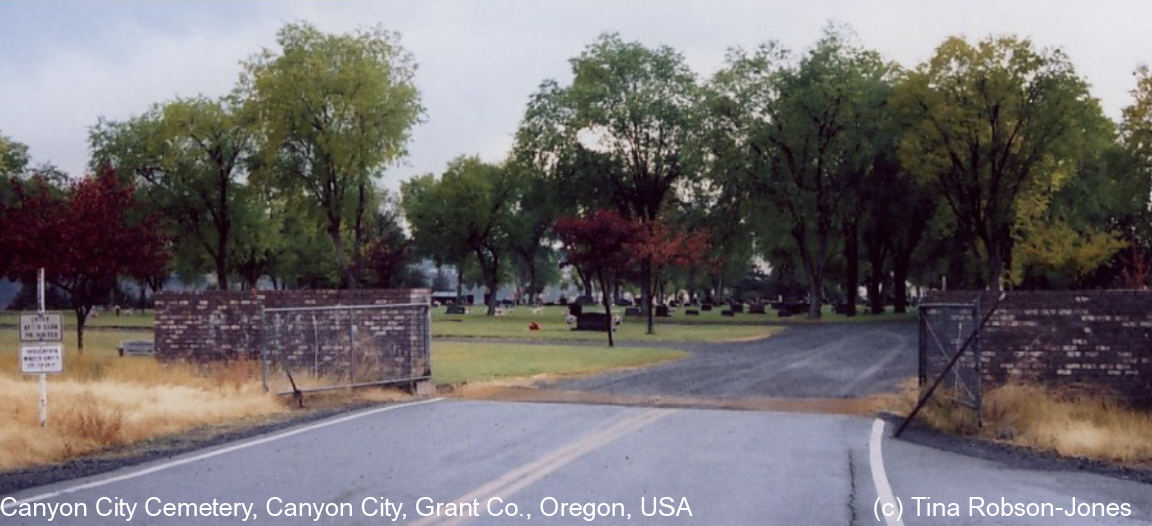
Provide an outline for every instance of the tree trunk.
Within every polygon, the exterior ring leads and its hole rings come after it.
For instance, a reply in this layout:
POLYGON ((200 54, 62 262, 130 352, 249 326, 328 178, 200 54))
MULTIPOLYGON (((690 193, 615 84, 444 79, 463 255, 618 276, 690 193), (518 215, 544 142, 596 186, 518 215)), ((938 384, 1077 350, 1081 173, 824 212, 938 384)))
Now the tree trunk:
MULTIPOLYGON (((364 236, 364 230, 363 221, 366 208, 366 199, 367 199, 365 183, 362 180, 357 187, 358 193, 353 232, 354 236, 353 242, 352 267, 352 273, 358 273, 362 271, 362 256, 364 236)), ((358 288, 355 284, 350 288, 358 288)))
POLYGON ((859 278, 859 262, 858 233, 857 222, 848 220, 844 225, 844 234, 845 238, 844 249, 844 256, 846 263, 844 286, 847 305, 847 316, 851 317, 856 315, 856 301, 859 278))
POLYGON ((907 311, 908 300, 907 295, 907 277, 910 264, 910 255, 898 255, 894 257, 893 274, 894 313, 903 313, 907 311))
POLYGON ((820 277, 810 277, 809 282, 809 290, 810 300, 808 317, 812 320, 817 320, 821 318, 822 298, 822 285, 820 277))
POLYGON ((607 320, 607 327, 606 331, 608 340, 609 347, 614 347, 613 330, 614 328, 611 311, 611 300, 607 291, 608 285, 602 276, 599 278, 601 289, 605 291, 602 295, 602 303, 604 307, 607 320))
POLYGON ((885 249, 880 240, 874 238, 873 242, 869 243, 867 248, 870 267, 870 271, 867 285, 867 289, 869 304, 869 312, 872 314, 879 314, 883 312, 884 306, 884 302, 881 293, 881 284, 884 274, 885 249))
POLYGON ((226 258, 225 253, 221 250, 217 250, 214 259, 216 271, 217 285, 219 290, 229 290, 228 275, 226 267, 226 258))
POLYGON ((643 300, 642 311, 645 315, 647 320, 647 325, 646 334, 654 334, 654 322, 652 304, 653 286, 652 282, 653 274, 650 261, 645 261, 642 266, 642 294, 643 300))
POLYGON ((456 305, 463 305, 463 274, 462 270, 458 264, 457 267, 457 273, 456 296, 456 305))
POLYGON ((83 336, 88 310, 81 306, 74 307, 77 323, 77 347, 79 355, 83 356, 84 348, 84 341, 83 336))
POLYGON ((987 279, 987 286, 991 292, 998 294, 1001 290, 1001 280, 1003 273, 1003 258, 1001 250, 998 243, 985 241, 985 245, 988 254, 987 279))
POLYGON ((353 272, 348 264, 344 250, 342 237, 340 230, 339 222, 334 222, 330 220, 328 231, 333 243, 336 254, 337 265, 343 281, 342 288, 357 288, 357 281, 353 272))

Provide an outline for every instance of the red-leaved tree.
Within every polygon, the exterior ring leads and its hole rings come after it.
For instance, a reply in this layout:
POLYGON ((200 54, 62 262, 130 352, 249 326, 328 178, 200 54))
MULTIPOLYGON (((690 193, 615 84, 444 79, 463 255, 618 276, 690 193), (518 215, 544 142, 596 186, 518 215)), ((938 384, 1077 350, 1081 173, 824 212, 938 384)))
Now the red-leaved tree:
POLYGON ((133 199, 133 187, 120 182, 112 168, 104 168, 97 174, 91 175, 62 191, 53 188, 45 181, 35 179, 14 184, 15 198, 0 220, 6 246, 10 251, 8 274, 29 282, 39 268, 44 268, 47 280, 67 293, 77 319, 78 350, 83 353, 83 332, 86 320, 93 307, 106 301, 114 289, 118 277, 148 278, 163 273, 169 257, 168 242, 157 226, 157 218, 146 213, 133 199))
MULTIPOLYGON (((690 232, 675 231, 664 221, 658 219, 637 225, 637 234, 626 248, 632 255, 634 261, 641 265, 646 263, 651 271, 651 279, 658 280, 663 269, 668 266, 687 267, 695 264, 700 261, 707 255, 710 245, 708 231, 703 229, 690 232)), ((645 307, 647 314, 647 334, 654 334, 653 312, 650 305, 645 307)))
POLYGON ((555 223, 555 231, 565 247, 567 254, 565 262, 579 267, 589 274, 599 283, 602 293, 602 301, 607 319, 607 334, 609 346, 614 346, 612 329, 611 299, 607 293, 609 285, 629 268, 634 261, 631 248, 638 241, 639 231, 638 225, 626 219, 614 210, 600 210, 590 214, 585 218, 562 217, 555 223))

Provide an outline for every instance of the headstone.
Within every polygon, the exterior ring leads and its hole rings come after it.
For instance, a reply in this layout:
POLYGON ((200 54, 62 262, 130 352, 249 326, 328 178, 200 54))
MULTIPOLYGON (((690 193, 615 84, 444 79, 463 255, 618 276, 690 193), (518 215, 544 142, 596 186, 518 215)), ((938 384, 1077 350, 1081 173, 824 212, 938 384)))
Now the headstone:
POLYGON ((766 314, 766 305, 762 303, 754 303, 749 306, 749 314, 766 314))
POLYGON ((734 317, 735 313, 733 310, 723 310, 722 312, 721 310, 721 315, 727 317, 734 317))
POLYGON ((655 308, 655 317, 670 317, 669 308, 665 305, 657 305, 655 308))
POLYGON ((730 306, 730 308, 733 312, 738 313, 743 313, 744 311, 744 307, 743 303, 733 302, 730 306))
POLYGON ((154 342, 145 340, 125 340, 120 343, 118 350, 120 356, 153 356, 155 353, 154 342))
POLYGON ((586 331, 606 331, 610 326, 610 319, 606 314, 599 312, 592 312, 577 315, 577 323, 573 330, 586 331))
POLYGON ((625 316, 641 316, 642 314, 640 307, 627 307, 625 310, 625 316))
POLYGON ((711 311, 713 308, 712 304, 706 303, 705 303, 701 305, 700 310, 705 311, 711 311))
POLYGON ((580 316, 583 312, 583 304, 576 302, 568 304, 569 314, 575 316, 580 316))
POLYGON ((467 313, 465 307, 461 305, 451 305, 446 308, 445 314, 450 315, 463 315, 467 313))
POLYGON ((693 309, 686 309, 685 311, 685 315, 690 316, 699 316, 699 310, 693 309))

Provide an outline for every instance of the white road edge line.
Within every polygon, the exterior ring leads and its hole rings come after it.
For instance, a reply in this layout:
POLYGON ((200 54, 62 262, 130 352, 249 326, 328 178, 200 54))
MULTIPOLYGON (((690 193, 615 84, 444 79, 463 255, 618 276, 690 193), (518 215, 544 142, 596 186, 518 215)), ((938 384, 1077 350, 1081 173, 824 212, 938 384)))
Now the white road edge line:
POLYGON ((193 456, 171 461, 117 476, 77 485, 21 499, 9 504, 4 509, 15 508, 21 504, 49 499, 62 495, 90 489, 151 474, 171 468, 218 456, 322 428, 377 414, 397 409, 438 402, 444 398, 431 399, 367 410, 333 419, 327 420, 256 439, 213 450, 193 456))
MULTIPOLYGON (((882 419, 874 419, 869 446, 870 469, 877 494, 881 505, 898 506, 888 480, 882 454, 882 443, 885 425, 882 419)), ((900 516, 884 516, 887 526, 904 526, 900 516)))

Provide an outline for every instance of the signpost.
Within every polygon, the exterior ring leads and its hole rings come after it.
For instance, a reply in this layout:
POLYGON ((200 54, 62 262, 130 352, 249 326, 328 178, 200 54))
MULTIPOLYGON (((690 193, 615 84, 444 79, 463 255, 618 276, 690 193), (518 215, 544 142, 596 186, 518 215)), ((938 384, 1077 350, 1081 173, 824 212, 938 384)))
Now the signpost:
POLYGON ((40 269, 38 274, 38 295, 39 311, 34 314, 22 314, 20 318, 20 362, 22 374, 39 374, 39 422, 41 427, 45 427, 47 420, 47 393, 46 384, 47 374, 59 373, 63 371, 62 318, 60 313, 45 313, 44 287, 45 285, 44 270, 40 269))

